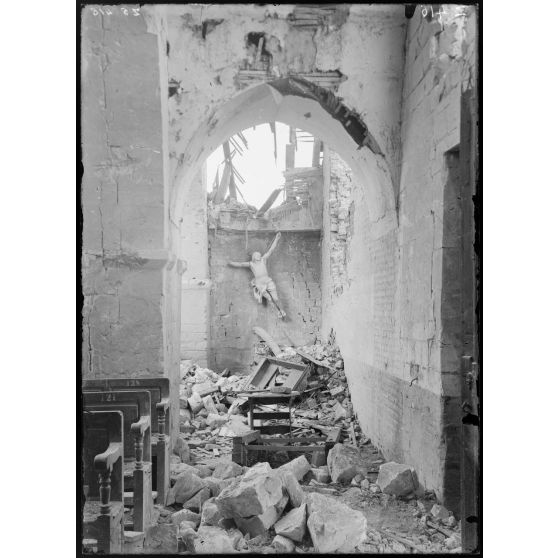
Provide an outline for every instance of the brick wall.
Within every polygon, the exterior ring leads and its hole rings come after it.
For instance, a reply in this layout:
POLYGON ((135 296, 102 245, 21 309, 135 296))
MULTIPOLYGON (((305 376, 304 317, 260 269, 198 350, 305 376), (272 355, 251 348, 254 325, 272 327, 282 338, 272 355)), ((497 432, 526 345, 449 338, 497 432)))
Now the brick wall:
POLYGON ((218 230, 209 230, 211 290, 210 297, 210 366, 218 372, 226 367, 245 373, 254 356, 254 346, 259 339, 252 331, 253 326, 261 326, 270 333, 278 343, 290 344, 285 331, 296 344, 312 343, 317 335, 321 319, 320 256, 320 232, 283 232, 278 245, 268 261, 268 272, 276 283, 280 304, 287 314, 286 320, 280 320, 274 307, 261 305, 254 299, 250 285, 252 275, 249 269, 228 267, 227 261, 248 261, 252 251, 265 252, 274 238, 275 232, 250 232, 246 249, 246 235, 242 232, 218 230))

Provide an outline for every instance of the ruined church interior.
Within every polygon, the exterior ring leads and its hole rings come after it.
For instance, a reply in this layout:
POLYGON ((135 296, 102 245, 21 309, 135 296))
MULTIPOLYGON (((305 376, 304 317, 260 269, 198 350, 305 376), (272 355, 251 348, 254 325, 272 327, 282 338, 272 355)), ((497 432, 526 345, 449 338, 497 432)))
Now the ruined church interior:
POLYGON ((471 4, 151 4, 147 5, 84 5, 80 13, 81 243, 81 324, 79 545, 83 554, 110 554, 475 553, 479 551, 479 294, 478 7, 471 4))

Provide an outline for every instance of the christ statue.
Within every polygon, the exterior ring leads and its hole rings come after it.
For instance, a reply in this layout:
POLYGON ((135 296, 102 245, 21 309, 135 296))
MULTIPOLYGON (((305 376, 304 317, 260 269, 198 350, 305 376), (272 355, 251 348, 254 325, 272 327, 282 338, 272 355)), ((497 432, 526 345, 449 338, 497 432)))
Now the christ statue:
POLYGON ((262 256, 260 252, 253 252, 250 262, 235 262, 229 261, 227 264, 233 267, 239 267, 250 268, 254 276, 251 282, 254 296, 259 303, 262 303, 262 297, 276 305, 280 319, 287 317, 285 313, 279 306, 276 286, 273 280, 269 277, 266 264, 269 257, 276 247, 281 235, 278 231, 268 251, 262 256))

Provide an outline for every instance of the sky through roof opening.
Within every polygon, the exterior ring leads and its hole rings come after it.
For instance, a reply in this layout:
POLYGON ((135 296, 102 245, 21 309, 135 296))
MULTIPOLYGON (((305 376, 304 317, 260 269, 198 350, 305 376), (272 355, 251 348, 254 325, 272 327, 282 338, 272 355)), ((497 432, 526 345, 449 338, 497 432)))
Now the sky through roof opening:
MULTIPOLYGON (((274 189, 284 186, 285 157, 286 145, 292 141, 292 135, 289 126, 276 121, 275 126, 275 139, 271 124, 262 124, 252 128, 245 129, 239 134, 234 135, 229 141, 230 152, 235 173, 235 182, 239 194, 237 198, 239 202, 244 202, 257 208, 262 206, 274 189)), ((215 185, 221 181, 225 168, 225 157, 223 146, 219 146, 207 159, 206 187, 208 192, 212 191, 215 185)), ((312 167, 313 138, 309 133, 296 129, 295 167, 312 167)), ((279 195, 272 207, 279 205, 284 201, 283 195, 279 195)))

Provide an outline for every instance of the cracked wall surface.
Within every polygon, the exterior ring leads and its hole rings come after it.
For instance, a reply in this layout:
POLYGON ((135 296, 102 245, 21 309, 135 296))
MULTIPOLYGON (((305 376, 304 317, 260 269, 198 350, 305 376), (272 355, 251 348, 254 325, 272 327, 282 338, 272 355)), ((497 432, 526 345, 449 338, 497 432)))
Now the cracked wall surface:
POLYGON ((260 33, 266 38, 266 47, 272 59, 269 65, 270 74, 277 77, 315 72, 338 71, 348 78, 339 85, 338 94, 349 108, 354 110, 373 133, 380 150, 385 156, 393 182, 397 184, 399 160, 399 130, 405 20, 401 11, 388 6, 352 6, 342 19, 334 18, 326 25, 313 29, 297 28, 286 20, 293 7, 288 5, 260 6, 187 5, 156 8, 149 12, 156 26, 165 32, 168 53, 166 61, 169 80, 174 84, 169 101, 169 147, 171 159, 170 170, 175 176, 182 165, 186 163, 188 145, 197 126, 208 119, 223 102, 230 99, 247 86, 240 81, 240 70, 245 68, 254 55, 247 39, 249 33, 260 33), (203 22, 208 21, 222 21, 203 34, 203 22), (354 56, 355 52, 367 52, 368 56, 354 56))

